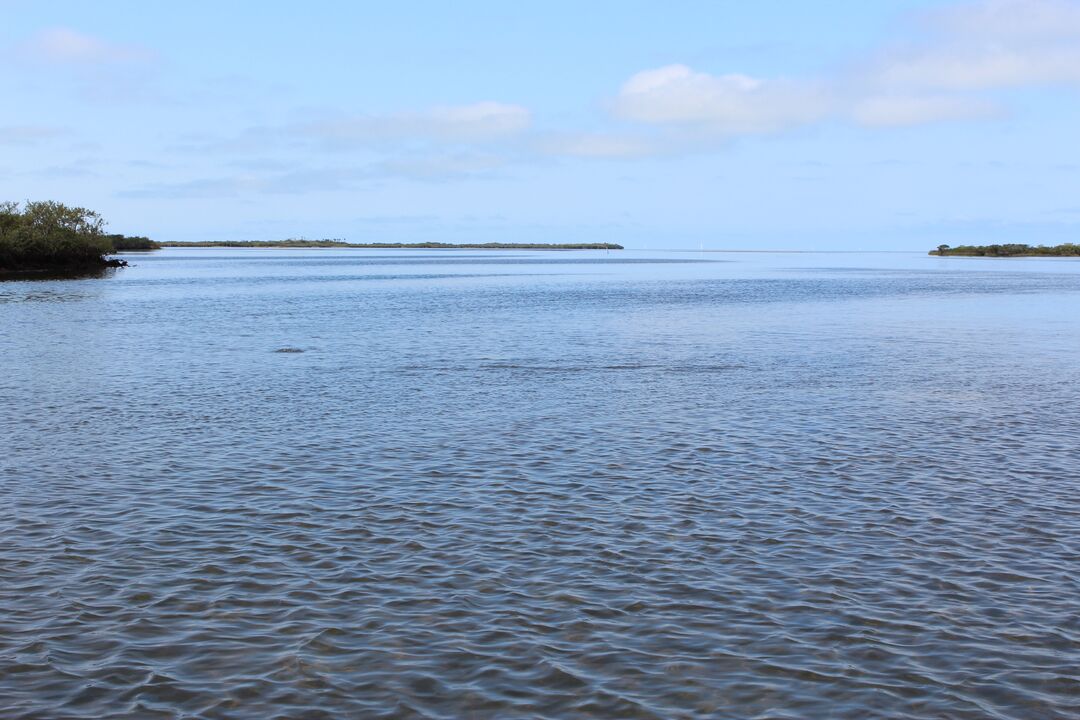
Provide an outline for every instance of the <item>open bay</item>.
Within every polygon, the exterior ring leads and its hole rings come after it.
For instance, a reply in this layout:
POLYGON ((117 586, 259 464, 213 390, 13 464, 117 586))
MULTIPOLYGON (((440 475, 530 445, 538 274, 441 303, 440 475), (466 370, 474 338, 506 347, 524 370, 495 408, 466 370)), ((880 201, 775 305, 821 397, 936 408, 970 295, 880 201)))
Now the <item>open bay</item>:
POLYGON ((936 258, 915 254, 414 251, 163 249, 104 279, 0 282, 0 716, 15 718, 471 718, 1071 718, 1080 710, 1080 263, 1069 259, 936 258))

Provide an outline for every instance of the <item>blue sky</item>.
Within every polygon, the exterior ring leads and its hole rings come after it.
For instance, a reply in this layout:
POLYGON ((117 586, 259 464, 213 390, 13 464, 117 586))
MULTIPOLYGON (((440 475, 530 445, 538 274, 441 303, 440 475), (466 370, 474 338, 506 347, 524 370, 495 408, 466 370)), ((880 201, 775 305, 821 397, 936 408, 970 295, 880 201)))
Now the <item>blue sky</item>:
POLYGON ((0 0, 0 83, 0 199, 56 199, 101 210, 113 230, 175 240, 343 237, 353 241, 424 241, 619 242, 629 247, 785 249, 925 249, 941 242, 1080 242, 1080 0, 873 0, 653 2, 201 2, 169 3, 0 0))

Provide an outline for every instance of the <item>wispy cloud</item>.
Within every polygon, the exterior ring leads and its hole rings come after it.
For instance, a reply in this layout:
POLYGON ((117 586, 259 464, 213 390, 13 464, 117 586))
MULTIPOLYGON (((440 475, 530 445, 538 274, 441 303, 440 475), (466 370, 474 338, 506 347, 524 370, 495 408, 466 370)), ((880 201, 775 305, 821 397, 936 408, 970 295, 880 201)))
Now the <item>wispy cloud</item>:
POLYGON ((7 145, 33 145, 63 137, 69 134, 68 130, 59 127, 42 125, 18 125, 14 126, 0 126, 0 144, 7 145))
POLYGON ((685 65, 675 64, 636 73, 624 83, 615 101, 615 112, 620 118, 651 124, 694 125, 723 134, 752 134, 773 132, 814 121, 825 115, 829 106, 826 94, 813 83, 762 79, 740 74, 713 75, 693 70, 685 65))
POLYGON ((435 107, 425 111, 406 113, 362 115, 322 120, 298 124, 287 129, 296 135, 334 147, 345 145, 362 145, 392 142, 419 142, 481 144, 511 138, 525 131, 531 125, 531 112, 523 106, 492 101, 484 101, 471 104, 435 107))
POLYGON ((438 222, 442 219, 440 216, 433 214, 385 214, 383 215, 371 215, 354 218, 354 222, 359 224, 384 226, 391 225, 407 225, 430 224, 438 222))
POLYGON ((301 195, 315 193, 344 191, 354 188, 358 180, 370 175, 366 170, 340 167, 309 168, 298 167, 281 172, 248 173, 198 178, 186 181, 154 183, 127 189, 118 193, 119 197, 138 199, 161 199, 172 200, 233 198, 243 196, 266 195, 301 195))
POLYGON ((934 12, 922 17, 926 35, 905 47, 893 48, 884 54, 872 71, 875 80, 888 87, 917 88, 969 91, 1051 84, 1080 84, 1080 4, 1072 0, 984 0, 976 3, 966 3, 934 12))
POLYGON ((234 197, 250 184, 240 177, 219 177, 217 178, 200 178, 188 181, 152 183, 143 186, 124 189, 116 193, 118 197, 136 199, 209 199, 234 197))
POLYGON ((917 35, 851 63, 848 71, 812 79, 763 78, 732 72, 711 74, 678 63, 635 73, 624 83, 612 103, 616 118, 652 126, 663 126, 687 141, 694 132, 699 141, 708 137, 702 131, 731 137, 779 132, 825 120, 850 120, 865 126, 885 127, 992 118, 1004 112, 999 98, 990 92, 1031 86, 1080 85, 1080 3, 1075 0, 983 0, 940 9, 922 16, 917 35))
POLYGON ((178 182, 158 182, 125 189, 118 193, 120 197, 140 199, 204 199, 262 195, 299 195, 330 192, 350 192, 390 180, 438 182, 471 178, 486 178, 507 165, 507 159, 500 155, 475 152, 437 152, 396 154, 372 161, 332 165, 310 166, 298 161, 245 163, 245 171, 208 177, 200 177, 178 182))
POLYGON ((458 153, 416 154, 392 157, 371 166, 370 171, 373 176, 381 179, 390 178, 439 182, 452 179, 487 177, 508 164, 507 156, 494 153, 463 152, 458 153))
POLYGON ((933 12, 928 19, 930 25, 956 35, 965 35, 983 38, 1042 40, 1057 38, 1080 38, 1080 5, 1074 0, 983 0, 979 2, 966 2, 933 12))
POLYGON ((534 144, 535 151, 544 156, 588 158, 627 159, 642 157, 655 154, 660 150, 651 138, 636 136, 627 134, 587 133, 566 132, 548 134, 540 137, 534 144))
POLYGON ((867 97, 856 102, 852 111, 853 117, 859 124, 870 127, 889 127, 912 126, 940 122, 988 118, 998 114, 999 108, 995 103, 979 98, 959 97, 944 95, 912 95, 894 94, 867 97))
POLYGON ((43 92, 57 92, 60 87, 72 98, 94 104, 138 103, 151 100, 161 102, 163 95, 158 78, 162 65, 156 52, 141 45, 115 42, 67 27, 53 27, 41 30, 15 45, 0 49, 0 62, 16 67, 24 76, 36 78, 36 88, 43 92))
POLYGON ((921 88, 960 91, 1058 84, 1080 84, 1080 43, 1075 47, 1065 46, 1040 46, 1025 47, 1018 45, 996 44, 950 45, 896 54, 883 63, 875 80, 888 87, 921 88))
POLYGON ((93 167, 95 163, 82 161, 78 161, 59 165, 51 165, 23 173, 28 176, 54 179, 67 178, 92 178, 101 176, 100 172, 93 167))
POLYGON ((376 113, 302 119, 285 124, 252 126, 230 136, 223 136, 212 133, 190 133, 171 146, 173 151, 185 154, 249 156, 247 160, 233 160, 232 163, 257 168, 291 166, 290 161, 269 157, 275 153, 305 154, 319 152, 337 156, 343 153, 371 157, 400 158, 410 165, 416 164, 410 156, 422 154, 438 164, 452 149, 456 156, 492 155, 491 148, 507 149, 520 142, 527 134, 531 121, 531 112, 522 106, 491 101, 455 106, 442 106, 414 112, 376 113))
POLYGON ((272 193, 296 194, 354 189, 359 183, 395 179, 440 182, 453 179, 490 176, 520 153, 531 123, 531 112, 523 106, 492 101, 434 107, 423 111, 357 115, 303 120, 285 124, 250 127, 231 137, 216 137, 209 134, 191 135, 171 148, 189 157, 201 155, 219 161, 224 154, 233 156, 225 165, 245 170, 243 174, 178 183, 151 185, 124 193, 129 197, 159 197, 178 198, 219 194, 272 193), (310 167, 311 157, 335 158, 336 166, 310 167))
POLYGON ((140 46, 115 43, 65 27, 55 27, 42 30, 34 35, 21 46, 20 51, 26 58, 45 63, 81 66, 138 63, 154 59, 154 53, 140 46))

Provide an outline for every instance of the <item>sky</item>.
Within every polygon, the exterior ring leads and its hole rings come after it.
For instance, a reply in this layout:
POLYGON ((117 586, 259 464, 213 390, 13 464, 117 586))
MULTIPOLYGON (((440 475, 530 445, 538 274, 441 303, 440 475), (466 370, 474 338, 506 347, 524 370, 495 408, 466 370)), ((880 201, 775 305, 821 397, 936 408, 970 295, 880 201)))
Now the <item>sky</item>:
POLYGON ((101 211, 112 231, 170 240, 347 239, 354 242, 618 242, 630 248, 925 250, 942 243, 1080 243, 1080 0, 839 0, 507 2, 332 2, 325 0, 149 3, 144 0, 0 1, 0 200, 57 200, 101 211))

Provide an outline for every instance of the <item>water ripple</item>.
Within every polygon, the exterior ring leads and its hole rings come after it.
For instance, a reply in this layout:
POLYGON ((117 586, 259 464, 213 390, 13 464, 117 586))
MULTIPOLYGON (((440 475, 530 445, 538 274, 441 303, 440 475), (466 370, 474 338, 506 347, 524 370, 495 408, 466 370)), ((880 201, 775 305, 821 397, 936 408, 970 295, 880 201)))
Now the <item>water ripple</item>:
POLYGON ((360 289, 330 280, 280 287, 261 277, 229 303, 190 276, 132 301, 139 279, 76 287, 79 303, 50 302, 48 284, 22 284, 0 308, 0 495, 9 511, 0 516, 0 713, 10 718, 470 718, 1072 718, 1080 709, 1080 453, 1075 438, 1080 419, 1075 314, 1054 312, 1079 290, 1078 275, 1009 273, 964 278, 965 292, 930 274, 880 279, 671 279, 577 280, 551 286, 531 275, 455 286, 369 283, 360 289))

